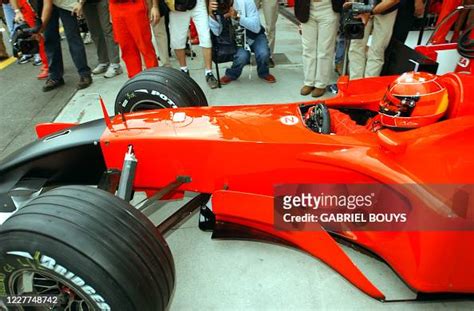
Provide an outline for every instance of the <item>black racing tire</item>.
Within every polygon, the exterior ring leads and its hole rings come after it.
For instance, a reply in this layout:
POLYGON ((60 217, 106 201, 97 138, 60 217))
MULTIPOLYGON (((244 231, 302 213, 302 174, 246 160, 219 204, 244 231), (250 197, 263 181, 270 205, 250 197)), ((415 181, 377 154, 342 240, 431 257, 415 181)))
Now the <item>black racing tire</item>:
POLYGON ((159 67, 146 70, 140 73, 125 83, 117 95, 115 103, 115 114, 125 113, 155 109, 200 106, 209 106, 203 91, 195 81, 186 74, 176 69, 165 67, 159 67))
POLYGON ((46 280, 59 283, 58 288, 42 294, 59 294, 67 298, 72 296, 66 294, 72 291, 79 302, 89 308, 83 310, 134 310, 153 311, 166 309, 174 288, 175 274, 174 262, 168 245, 150 221, 141 213, 126 202, 111 194, 102 190, 84 186, 67 186, 54 189, 34 199, 7 220, 0 228, 0 298, 14 294, 21 279, 33 275, 33 286, 35 290, 44 288, 46 280))

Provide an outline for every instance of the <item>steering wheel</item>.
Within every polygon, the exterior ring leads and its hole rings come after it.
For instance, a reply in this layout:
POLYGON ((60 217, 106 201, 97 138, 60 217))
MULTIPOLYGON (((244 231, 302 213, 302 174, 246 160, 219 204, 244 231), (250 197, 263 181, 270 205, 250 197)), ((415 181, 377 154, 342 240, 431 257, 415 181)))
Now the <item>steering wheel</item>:
POLYGON ((309 115, 307 119, 307 126, 311 128, 314 131, 321 134, 330 134, 331 130, 330 121, 330 116, 329 111, 326 105, 322 103, 318 103, 320 104, 315 105, 309 115))

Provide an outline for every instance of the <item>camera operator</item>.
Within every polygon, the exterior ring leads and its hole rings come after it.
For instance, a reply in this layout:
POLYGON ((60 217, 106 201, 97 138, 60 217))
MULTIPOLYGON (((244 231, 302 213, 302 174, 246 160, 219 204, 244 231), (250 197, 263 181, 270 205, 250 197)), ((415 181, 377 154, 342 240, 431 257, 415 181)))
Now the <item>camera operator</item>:
MULTIPOLYGON (((376 4, 370 13, 364 13, 357 16, 362 19, 363 23, 365 24, 364 35, 362 39, 352 39, 349 52, 349 62, 350 78, 353 79, 368 77, 379 76, 383 66, 385 50, 390 42, 397 13, 397 8, 400 0, 383 0, 375 2, 376 4), (367 42, 371 34, 372 36, 371 45, 366 52, 367 42)), ((344 8, 350 7, 353 2, 345 2, 344 8)))
POLYGON ((239 78, 245 65, 250 62, 250 51, 254 52, 256 59, 258 76, 265 81, 269 83, 277 82, 275 77, 269 73, 269 65, 270 51, 264 27, 261 24, 259 14, 254 1, 252 0, 235 0, 235 3, 230 2, 223 11, 219 4, 214 0, 210 0, 209 5, 210 18, 209 19, 209 25, 212 32, 215 36, 220 36, 226 26, 233 25, 242 26, 245 40, 242 43, 243 46, 238 46, 237 50, 234 56, 232 66, 226 70, 225 74, 220 80, 221 84, 227 84, 239 78))

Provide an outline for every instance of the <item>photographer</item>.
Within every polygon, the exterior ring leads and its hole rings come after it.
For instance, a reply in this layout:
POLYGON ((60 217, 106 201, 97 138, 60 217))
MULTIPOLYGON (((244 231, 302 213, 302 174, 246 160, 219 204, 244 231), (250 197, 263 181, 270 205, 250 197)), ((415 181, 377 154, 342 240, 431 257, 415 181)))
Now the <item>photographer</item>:
MULTIPOLYGON (((41 20, 40 16, 42 8, 33 6, 26 0, 12 0, 10 1, 15 13, 15 22, 19 23, 26 22, 30 28, 34 29, 38 29, 41 25, 41 20)), ((38 79, 47 79, 49 74, 48 69, 48 61, 45 48, 44 39, 41 35, 38 35, 37 38, 39 42, 39 55, 41 59, 42 64, 40 72, 37 76, 38 79)))
MULTIPOLYGON (((397 13, 397 8, 400 0, 380 0, 376 4, 370 13, 364 13, 359 15, 365 25, 364 33, 364 37, 361 39, 352 40, 349 52, 349 62, 350 78, 353 79, 368 77, 379 76, 383 66, 385 50, 390 42, 397 13), (371 45, 366 53, 366 49, 370 35, 372 35, 371 45)), ((352 5, 351 1, 344 4, 346 9, 352 5)))
POLYGON ((222 7, 214 0, 209 1, 209 10, 210 14, 209 21, 211 31, 215 36, 219 36, 225 28, 233 27, 233 24, 238 25, 244 28, 245 39, 242 46, 238 47, 233 59, 232 67, 226 70, 225 74, 220 80, 221 84, 227 84, 239 78, 245 65, 250 62, 250 51, 254 52, 256 59, 258 76, 270 84, 276 82, 275 77, 269 73, 269 65, 270 51, 265 31, 260 22, 259 13, 253 0, 236 0, 235 3, 230 2, 222 7))

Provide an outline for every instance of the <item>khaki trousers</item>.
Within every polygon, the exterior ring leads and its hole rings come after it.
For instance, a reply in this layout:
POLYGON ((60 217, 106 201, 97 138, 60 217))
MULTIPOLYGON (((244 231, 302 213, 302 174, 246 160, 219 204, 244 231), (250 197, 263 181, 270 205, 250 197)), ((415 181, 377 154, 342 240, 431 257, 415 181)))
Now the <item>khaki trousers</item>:
POLYGON ((310 15, 308 22, 302 24, 303 67, 304 73, 304 84, 308 86, 313 86, 319 88, 324 88, 329 84, 333 68, 337 31, 339 24, 339 15, 332 10, 331 0, 323 0, 320 2, 311 2, 310 15))
POLYGON ((276 24, 278 17, 278 11, 279 5, 278 0, 255 0, 255 3, 258 9, 262 8, 265 21, 265 25, 266 33, 269 44, 271 55, 273 55, 275 46, 276 28, 276 24))
POLYGON ((100 2, 94 3, 86 3, 83 7, 83 11, 92 39, 95 44, 99 63, 104 64, 112 63, 113 64, 120 64, 120 59, 119 48, 116 42, 115 42, 110 18, 108 0, 101 0, 100 2))
POLYGON ((374 15, 369 21, 365 28, 364 37, 363 39, 351 40, 351 43, 349 53, 349 64, 350 78, 353 79, 378 76, 380 75, 384 62, 385 50, 389 44, 392 35, 393 29, 397 14, 397 10, 385 15, 374 15), (371 34, 372 36, 371 45, 366 53, 367 43, 371 34))
POLYGON ((165 18, 166 17, 162 16, 158 24, 152 26, 153 35, 155 39, 155 45, 157 52, 158 50, 158 55, 160 59, 160 65, 162 66, 171 67, 170 59, 169 57, 168 36, 166 31, 165 18))

